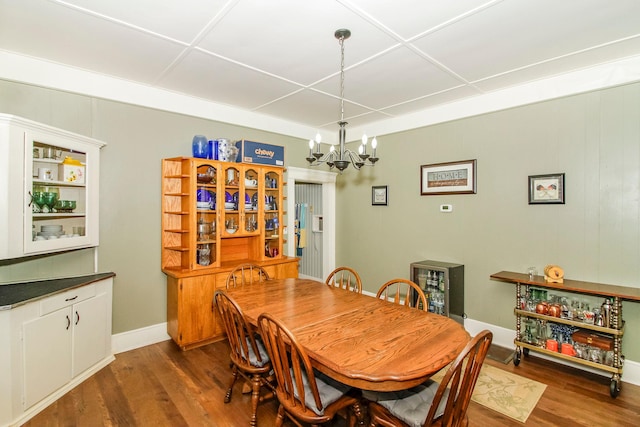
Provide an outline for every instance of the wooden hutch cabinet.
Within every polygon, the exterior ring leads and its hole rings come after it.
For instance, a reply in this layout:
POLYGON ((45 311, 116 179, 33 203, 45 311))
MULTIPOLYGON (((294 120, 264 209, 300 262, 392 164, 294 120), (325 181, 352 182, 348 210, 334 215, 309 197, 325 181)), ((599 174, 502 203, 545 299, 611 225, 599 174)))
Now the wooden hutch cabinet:
POLYGON ((167 276, 167 326, 169 335, 184 351, 223 338, 223 329, 212 301, 215 290, 225 288, 227 276, 235 266, 248 262, 261 265, 272 278, 298 277, 298 258, 282 256, 284 240, 283 230, 284 204, 283 188, 285 184, 282 167, 216 161, 207 159, 178 157, 162 160, 162 270, 167 276))

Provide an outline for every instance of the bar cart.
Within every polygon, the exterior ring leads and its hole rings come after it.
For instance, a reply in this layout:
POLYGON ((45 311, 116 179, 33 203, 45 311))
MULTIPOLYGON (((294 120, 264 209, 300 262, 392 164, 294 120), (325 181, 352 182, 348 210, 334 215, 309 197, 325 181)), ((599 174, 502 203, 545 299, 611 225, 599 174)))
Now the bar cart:
POLYGON ((494 280, 515 284, 516 288, 516 304, 514 311, 516 318, 516 337, 514 341, 516 352, 513 365, 519 365, 523 353, 526 357, 531 350, 550 356, 611 373, 610 392, 611 397, 617 397, 621 389, 621 379, 624 357, 621 353, 625 324, 622 314, 622 301, 640 301, 640 288, 635 288, 565 279, 563 283, 546 282, 544 277, 506 271, 502 271, 489 276, 494 280), (608 349, 609 360, 597 358, 583 358, 568 346, 567 351, 563 352, 558 348, 548 348, 545 343, 532 337, 527 324, 523 331, 523 323, 535 322, 547 331, 547 326, 574 330, 571 341, 584 345, 595 355, 604 354, 593 349, 608 349), (544 311, 545 300, 538 303, 543 307, 530 307, 531 302, 541 295, 545 298, 547 291, 581 296, 587 298, 600 298, 605 300, 607 310, 606 317, 596 311, 584 311, 585 316, 574 316, 570 308, 565 309, 561 303, 559 310, 544 311), (595 321, 589 314, 594 312, 599 315, 600 322, 595 321))

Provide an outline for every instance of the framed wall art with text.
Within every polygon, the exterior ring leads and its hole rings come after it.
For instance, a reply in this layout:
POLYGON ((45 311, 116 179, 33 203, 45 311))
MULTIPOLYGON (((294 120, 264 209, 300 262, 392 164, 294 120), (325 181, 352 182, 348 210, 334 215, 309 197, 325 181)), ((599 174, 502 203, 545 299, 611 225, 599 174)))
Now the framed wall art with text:
POLYGON ((443 163, 424 165, 420 166, 421 182, 421 195, 467 194, 476 194, 476 159, 471 160, 443 163))

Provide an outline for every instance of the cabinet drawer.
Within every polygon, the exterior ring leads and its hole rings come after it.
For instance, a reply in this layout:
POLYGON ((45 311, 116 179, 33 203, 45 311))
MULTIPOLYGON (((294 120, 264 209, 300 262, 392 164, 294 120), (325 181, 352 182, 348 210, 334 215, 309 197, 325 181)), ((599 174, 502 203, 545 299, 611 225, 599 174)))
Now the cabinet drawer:
POLYGON ((96 294, 95 284, 90 284, 88 285, 69 290, 51 297, 45 299, 40 302, 40 315, 45 315, 65 307, 70 306, 78 302, 94 297, 96 294))

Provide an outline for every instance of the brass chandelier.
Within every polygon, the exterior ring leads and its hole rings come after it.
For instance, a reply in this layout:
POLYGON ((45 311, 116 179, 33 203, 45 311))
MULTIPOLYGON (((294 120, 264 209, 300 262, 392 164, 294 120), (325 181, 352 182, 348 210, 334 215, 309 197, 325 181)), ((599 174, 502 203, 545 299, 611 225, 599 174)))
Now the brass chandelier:
POLYGON ((350 37, 351 33, 349 29, 337 29, 334 35, 339 42, 341 49, 340 84, 340 106, 341 108, 339 126, 339 150, 335 151, 335 146, 331 145, 329 152, 325 154, 321 152, 321 138, 319 132, 316 136, 316 138, 309 141, 309 155, 306 159, 312 167, 325 163, 331 168, 335 167, 341 172, 351 164, 357 171, 363 166, 374 166, 379 159, 376 156, 377 140, 375 136, 371 141, 372 155, 367 154, 367 136, 363 134, 361 146, 359 146, 358 153, 353 152, 345 147, 346 131, 345 127, 348 123, 344 119, 344 41, 350 37))

